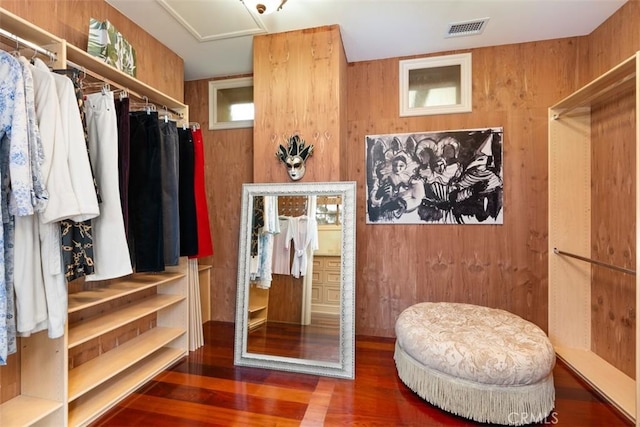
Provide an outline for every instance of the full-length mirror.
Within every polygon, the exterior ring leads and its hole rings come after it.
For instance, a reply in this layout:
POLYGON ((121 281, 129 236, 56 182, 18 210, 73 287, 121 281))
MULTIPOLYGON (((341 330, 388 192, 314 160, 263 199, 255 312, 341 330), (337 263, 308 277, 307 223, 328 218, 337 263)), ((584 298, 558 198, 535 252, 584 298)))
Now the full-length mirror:
POLYGON ((243 185, 241 226, 240 232, 234 363, 240 365, 283 370, 345 378, 354 378, 355 338, 354 334, 355 284, 355 182, 332 182, 328 183, 276 183, 243 185))

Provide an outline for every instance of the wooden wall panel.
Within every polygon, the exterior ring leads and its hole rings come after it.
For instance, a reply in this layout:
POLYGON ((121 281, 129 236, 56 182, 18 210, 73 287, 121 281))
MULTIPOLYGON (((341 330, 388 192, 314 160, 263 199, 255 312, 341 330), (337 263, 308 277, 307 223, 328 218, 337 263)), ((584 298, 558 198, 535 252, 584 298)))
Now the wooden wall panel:
POLYGON ((2 0, 1 7, 31 22, 37 26, 49 32, 86 51, 90 17, 102 20, 108 19, 132 45, 136 51, 138 69, 136 77, 139 80, 179 101, 183 101, 184 93, 184 64, 182 58, 151 36, 122 14, 103 0, 76 0, 54 1, 28 0, 2 0))
POLYGON ((348 137, 347 180, 358 181, 356 285, 356 324, 358 334, 393 336, 395 320, 404 308, 419 301, 456 301, 498 307, 515 313, 547 329, 547 108, 576 89, 576 38, 473 49, 473 113, 403 118, 398 116, 398 58, 350 64, 348 70, 348 137), (365 225, 364 139, 367 134, 398 133, 492 127, 504 127, 504 225, 365 225), (535 62, 530 58, 545 58, 535 62))
POLYGON ((189 107, 190 121, 199 123, 202 131, 205 157, 205 181, 210 224, 214 249, 214 256, 201 259, 201 263, 212 265, 211 274, 211 312, 212 320, 227 321, 235 321, 235 311, 239 234, 242 191, 242 184, 253 182, 252 164, 253 154, 253 128, 209 131, 208 100, 208 80, 185 81, 185 102, 189 107))
MULTIPOLYGON (((637 226, 635 222, 635 187, 638 177, 634 176, 636 151, 634 118, 635 110, 635 96, 627 96, 593 110, 592 142, 592 258, 634 270, 637 251, 635 244, 637 226)), ((635 333, 637 326, 635 322, 635 277, 594 266, 591 297, 592 301, 592 350, 631 377, 635 379, 635 333)), ((631 56, 640 49, 640 33, 636 30, 640 25, 640 2, 630 0, 590 35, 581 40, 581 51, 586 54, 580 68, 581 85, 587 83, 631 56)))
POLYGON ((626 3, 614 14, 589 35, 584 41, 583 52, 585 56, 582 64, 580 76, 582 85, 587 83, 634 54, 640 49, 640 33, 638 29, 640 22, 640 3, 636 0, 631 0, 626 3))
POLYGON ((304 181, 339 181, 342 127, 341 101, 343 86, 340 62, 344 57, 338 26, 327 26, 305 30, 258 36, 254 36, 254 100, 255 108, 254 131, 254 156, 253 165, 255 182, 291 182, 284 165, 275 156, 279 144, 287 145, 288 137, 297 133, 308 144, 314 145, 313 155, 307 159, 304 181))
POLYGON ((274 274, 272 278, 272 283, 269 292, 268 322, 300 323, 302 314, 302 300, 303 278, 295 278, 289 275, 284 275, 274 274))
MULTIPOLYGON (((591 198, 592 202, 591 221, 591 258, 632 270, 636 269, 636 178, 635 174, 636 152, 635 129, 635 93, 626 96, 592 109, 592 135, 591 198)), ((592 312, 591 349, 631 377, 635 377, 635 276, 600 267, 592 267, 591 312, 592 312)))

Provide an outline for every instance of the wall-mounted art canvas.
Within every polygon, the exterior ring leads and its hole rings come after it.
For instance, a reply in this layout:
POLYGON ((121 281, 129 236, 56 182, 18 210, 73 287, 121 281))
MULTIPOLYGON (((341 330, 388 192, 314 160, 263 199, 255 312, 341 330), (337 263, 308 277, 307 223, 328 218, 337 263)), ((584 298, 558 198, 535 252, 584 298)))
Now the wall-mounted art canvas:
POLYGON ((374 224, 503 224, 503 128, 490 128, 366 136, 367 210, 366 223, 374 224))

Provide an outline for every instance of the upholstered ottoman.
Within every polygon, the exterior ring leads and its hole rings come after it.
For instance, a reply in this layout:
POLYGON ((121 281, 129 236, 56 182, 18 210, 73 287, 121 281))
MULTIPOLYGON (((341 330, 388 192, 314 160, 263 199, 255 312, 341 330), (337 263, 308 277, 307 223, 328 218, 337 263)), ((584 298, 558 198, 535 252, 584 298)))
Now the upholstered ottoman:
POLYGON ((552 370, 555 363, 555 353, 548 337, 538 326, 504 310, 459 303, 432 303, 426 302, 414 305, 404 310, 397 320, 395 328, 397 338, 394 357, 398 374, 403 383, 425 400, 444 410, 475 421, 508 425, 519 425, 540 422, 554 409, 555 393, 552 370))

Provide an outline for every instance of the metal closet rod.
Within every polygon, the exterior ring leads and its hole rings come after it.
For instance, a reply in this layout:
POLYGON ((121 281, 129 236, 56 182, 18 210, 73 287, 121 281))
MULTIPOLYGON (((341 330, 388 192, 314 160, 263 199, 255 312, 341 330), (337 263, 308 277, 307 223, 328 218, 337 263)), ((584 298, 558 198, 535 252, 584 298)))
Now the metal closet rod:
POLYGON ((36 44, 22 38, 4 29, 0 28, 0 35, 1 35, 17 43, 33 50, 48 57, 54 62, 57 58, 57 54, 42 47, 36 44))
POLYGON ((568 256, 569 257, 584 261, 604 267, 632 275, 637 273, 633 270, 606 263, 577 255, 554 248, 553 252, 558 255, 568 256))
POLYGON ((167 107, 156 102, 145 95, 142 95, 132 90, 97 73, 87 69, 83 66, 77 64, 69 60, 66 61, 67 66, 75 69, 97 80, 107 84, 110 86, 117 88, 131 96, 143 101, 151 105, 152 104, 158 109, 171 113, 181 119, 184 118, 184 114, 167 107))

